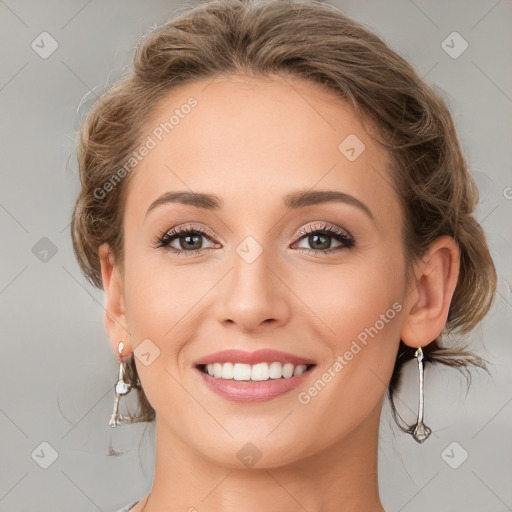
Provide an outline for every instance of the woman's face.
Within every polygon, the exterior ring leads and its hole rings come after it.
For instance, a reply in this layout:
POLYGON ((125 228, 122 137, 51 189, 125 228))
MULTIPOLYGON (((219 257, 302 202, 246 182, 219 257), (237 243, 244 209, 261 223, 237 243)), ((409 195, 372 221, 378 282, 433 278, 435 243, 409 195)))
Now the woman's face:
MULTIPOLYGON (((348 104, 320 86, 300 79, 266 80, 231 76, 197 82, 176 89, 161 102, 144 135, 147 151, 133 171, 126 201, 124 219, 125 255, 118 318, 130 334, 119 328, 111 342, 128 341, 135 351, 137 368, 146 395, 156 411, 159 428, 203 456, 231 467, 241 467, 253 444, 261 455, 258 467, 285 465, 349 440, 356 432, 376 432, 382 400, 394 366, 403 320, 406 287, 399 201, 390 181, 387 154, 373 142, 348 104), (280 351, 315 365, 299 376, 275 378, 287 356, 263 354, 257 367, 237 366, 235 380, 206 375, 195 365, 212 354, 233 348, 250 354, 263 349, 280 351), (180 201, 169 196, 178 192, 189 195, 180 201), (192 194, 206 194, 212 198, 190 199, 192 194), (325 201, 324 192, 339 194, 325 201)), ((214 355, 210 362, 248 363, 242 354, 214 355)), ((217 364, 213 369, 229 378, 230 366, 217 364)))

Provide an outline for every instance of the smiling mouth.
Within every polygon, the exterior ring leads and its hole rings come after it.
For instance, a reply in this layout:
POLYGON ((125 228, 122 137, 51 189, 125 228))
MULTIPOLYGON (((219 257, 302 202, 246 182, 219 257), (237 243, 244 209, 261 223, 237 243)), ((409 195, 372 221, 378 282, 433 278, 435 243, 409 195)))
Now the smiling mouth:
POLYGON ((214 378, 225 380, 260 382, 270 380, 289 379, 300 375, 312 369, 317 364, 299 365, 295 365, 291 363, 283 363, 276 361, 269 363, 260 363, 252 365, 243 363, 224 363, 200 364, 196 366, 200 371, 214 378))

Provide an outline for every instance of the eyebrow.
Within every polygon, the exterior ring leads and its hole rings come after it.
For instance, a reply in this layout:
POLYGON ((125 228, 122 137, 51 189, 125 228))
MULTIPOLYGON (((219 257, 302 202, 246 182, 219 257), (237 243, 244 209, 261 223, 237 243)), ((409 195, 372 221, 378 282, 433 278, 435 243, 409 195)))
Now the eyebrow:
MULTIPOLYGON (((303 191, 299 190, 288 194, 283 198, 283 205, 286 209, 290 209, 294 210, 305 207, 330 202, 341 202, 358 208, 364 212, 370 219, 375 220, 373 214, 368 206, 352 195, 343 192, 327 190, 321 191, 303 191)), ((179 191, 165 193, 152 202, 147 211, 146 216, 157 207, 164 204, 173 203, 178 203, 212 211, 217 211, 222 209, 223 203, 222 199, 218 196, 212 194, 196 192, 179 191)))

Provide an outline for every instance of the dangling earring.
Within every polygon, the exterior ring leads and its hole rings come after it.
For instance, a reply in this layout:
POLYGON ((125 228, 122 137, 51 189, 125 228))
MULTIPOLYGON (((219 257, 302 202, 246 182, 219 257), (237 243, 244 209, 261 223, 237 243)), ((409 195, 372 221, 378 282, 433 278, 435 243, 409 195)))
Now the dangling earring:
MULTIPOLYGON (((118 380, 114 388, 116 396, 115 399, 113 412, 108 423, 112 428, 122 424, 126 424, 143 421, 142 417, 132 416, 123 416, 119 414, 119 404, 121 396, 123 396, 129 393, 133 387, 140 388, 140 382, 137 377, 135 381, 131 378, 132 374, 128 369, 127 363, 121 359, 120 362, 118 380)), ((118 346, 120 357, 124 349, 124 343, 122 340, 118 346)))
POLYGON ((423 443, 432 433, 431 429, 423 423, 424 411, 424 371, 423 362, 424 356, 421 346, 416 351, 414 355, 418 362, 419 376, 419 405, 417 422, 410 427, 408 431, 418 443, 423 443))

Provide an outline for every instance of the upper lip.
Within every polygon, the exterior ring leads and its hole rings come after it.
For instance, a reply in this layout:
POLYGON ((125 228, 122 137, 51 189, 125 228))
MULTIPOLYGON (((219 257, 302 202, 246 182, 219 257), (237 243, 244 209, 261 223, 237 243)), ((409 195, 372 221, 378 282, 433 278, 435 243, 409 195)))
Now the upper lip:
POLYGON ((317 364, 312 360, 292 354, 272 349, 261 349, 251 352, 235 349, 228 349, 207 355, 194 362, 194 366, 218 363, 224 363, 228 362, 235 363, 243 363, 251 365, 266 362, 274 362, 291 363, 295 365, 306 365, 317 364))

